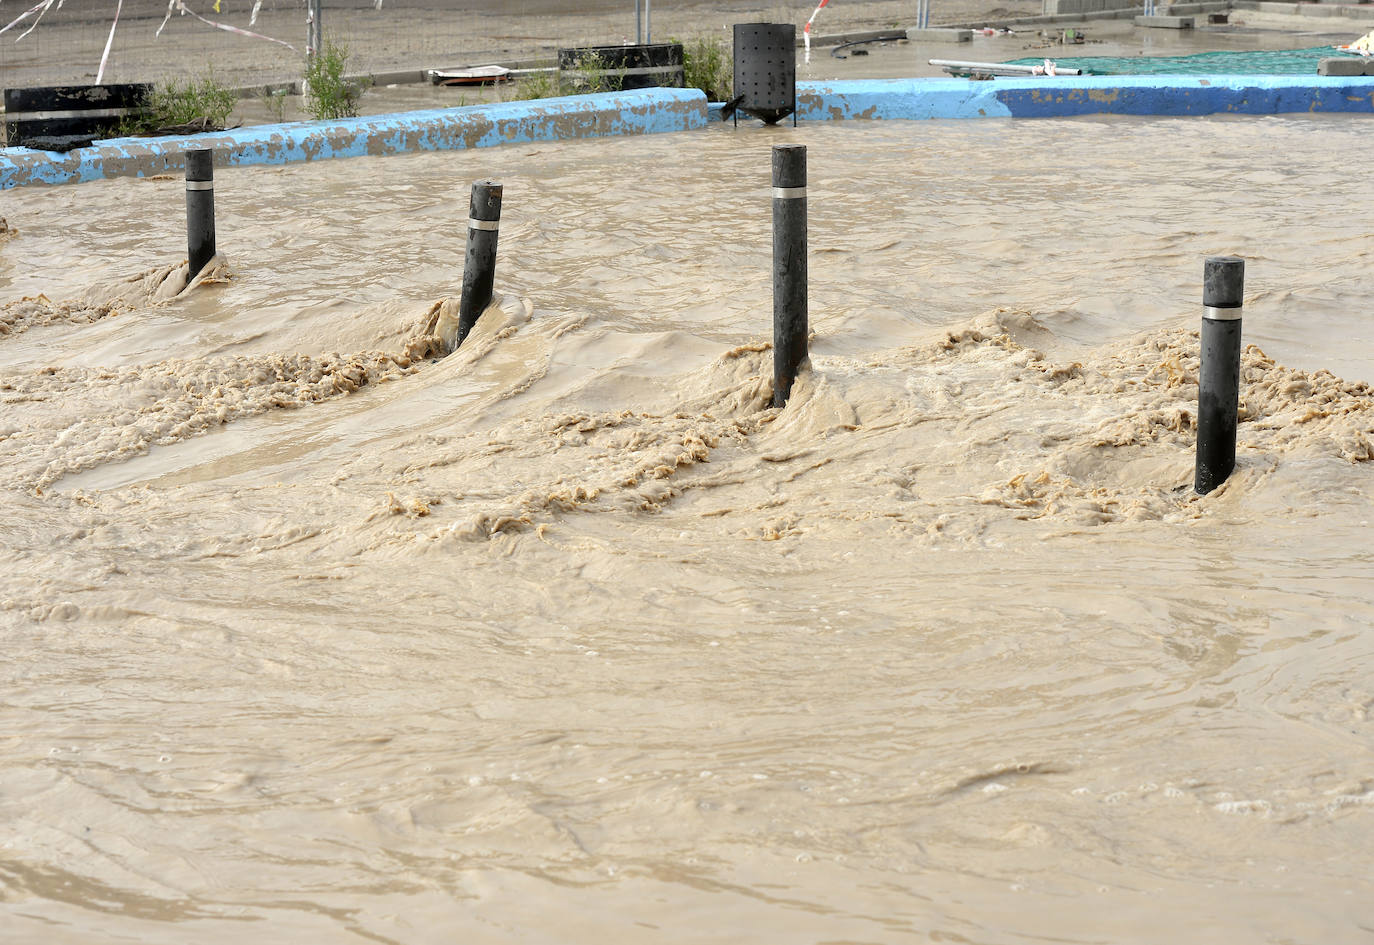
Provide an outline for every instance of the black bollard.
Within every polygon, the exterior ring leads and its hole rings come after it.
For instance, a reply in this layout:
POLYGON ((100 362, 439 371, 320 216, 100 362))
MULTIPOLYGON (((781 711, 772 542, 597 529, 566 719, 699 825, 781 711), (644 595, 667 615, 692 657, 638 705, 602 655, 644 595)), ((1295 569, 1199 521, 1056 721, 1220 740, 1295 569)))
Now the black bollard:
POLYGON ((1237 435, 1244 273, 1244 259, 1216 256, 1205 259, 1203 298, 1204 309, 1201 332, 1197 446, 1195 473, 1195 492, 1205 496, 1223 483, 1234 469, 1237 435))
POLYGON ((781 407, 785 405, 808 350, 806 145, 775 145, 772 152, 774 344, 774 383, 773 406, 781 407))
POLYGON ((216 252, 213 180, 214 152, 210 148, 186 151, 186 208, 188 256, 189 267, 188 282, 196 277, 216 252))
POLYGON ((471 200, 456 346, 460 346, 492 299, 503 185, 490 179, 473 183, 471 200))

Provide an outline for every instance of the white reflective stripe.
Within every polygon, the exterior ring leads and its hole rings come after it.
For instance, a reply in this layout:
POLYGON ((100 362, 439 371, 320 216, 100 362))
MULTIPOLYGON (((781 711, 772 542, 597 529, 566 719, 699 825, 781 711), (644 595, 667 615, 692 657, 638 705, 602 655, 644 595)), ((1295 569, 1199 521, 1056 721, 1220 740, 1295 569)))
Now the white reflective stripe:
POLYGON ((808 195, 806 186, 796 187, 778 187, 774 186, 772 190, 773 197, 779 199, 787 199, 804 198, 808 195))
POLYGON ((468 222, 469 229, 494 232, 499 230, 499 221, 484 221, 470 218, 468 222))
POLYGON ((213 181, 197 181, 187 180, 185 186, 187 191, 202 191, 213 190, 214 186, 213 181))
POLYGON ((1227 308, 1218 308, 1210 306, 1204 306, 1203 318, 1213 320, 1240 320, 1242 317, 1243 307, 1227 308))
POLYGON ((9 122, 49 120, 75 118, 94 118, 117 117, 136 113, 142 110, 138 108, 106 108, 102 109, 64 110, 19 112, 8 112, 3 114, 4 121, 9 122))

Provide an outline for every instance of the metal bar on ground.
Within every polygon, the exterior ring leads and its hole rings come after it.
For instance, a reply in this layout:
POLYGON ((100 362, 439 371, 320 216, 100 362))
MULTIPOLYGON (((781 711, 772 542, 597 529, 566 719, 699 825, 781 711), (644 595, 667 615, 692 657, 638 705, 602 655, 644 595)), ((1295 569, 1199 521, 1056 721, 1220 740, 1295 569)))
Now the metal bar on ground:
MULTIPOLYGON (((944 67, 946 71, 955 70, 977 72, 987 74, 1024 75, 1034 75, 1043 73, 1045 66, 1038 66, 1017 64, 929 59, 928 64, 944 67)), ((1075 76, 1081 74, 1081 70, 1070 68, 1056 68, 1056 74, 1063 76, 1075 76)))

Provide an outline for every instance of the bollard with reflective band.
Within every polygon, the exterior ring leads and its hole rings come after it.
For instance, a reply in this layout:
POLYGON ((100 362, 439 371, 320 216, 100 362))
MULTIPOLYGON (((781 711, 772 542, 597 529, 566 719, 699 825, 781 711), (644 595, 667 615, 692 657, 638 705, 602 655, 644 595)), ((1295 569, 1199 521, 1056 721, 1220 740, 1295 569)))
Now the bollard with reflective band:
POLYGON ((472 189, 456 346, 460 346, 492 299, 503 185, 490 179, 475 182, 472 189))
POLYGON ((773 406, 780 407, 785 405, 797 375, 807 357, 808 351, 806 146, 790 144, 774 146, 772 156, 774 346, 774 383, 773 406))
POLYGON ((186 151, 186 214, 188 257, 188 281, 194 279, 216 253, 216 241, 214 211, 213 173, 214 151, 208 149, 186 151))
POLYGON ((1207 257, 1204 265, 1203 316, 1201 329, 1197 447, 1195 473, 1195 492, 1205 496, 1223 483, 1234 469, 1237 438, 1244 272, 1244 260, 1239 257, 1207 257))

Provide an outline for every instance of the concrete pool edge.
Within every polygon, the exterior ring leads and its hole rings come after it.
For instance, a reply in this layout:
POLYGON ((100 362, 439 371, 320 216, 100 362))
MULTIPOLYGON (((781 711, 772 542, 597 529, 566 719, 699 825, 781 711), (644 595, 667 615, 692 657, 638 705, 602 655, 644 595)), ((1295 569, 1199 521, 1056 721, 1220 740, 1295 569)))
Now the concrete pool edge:
POLYGON ((386 155, 420 151, 491 147, 499 144, 577 138, 661 133, 705 127, 707 116, 705 95, 696 89, 655 88, 642 90, 379 115, 337 120, 254 126, 213 133, 184 136, 109 139, 63 154, 23 148, 0 148, 0 190, 35 184, 68 184, 122 176, 142 177, 162 173, 181 173, 187 149, 216 148, 219 166, 288 163, 370 155, 386 155))
MULTIPOLYGON (((1350 77, 1230 75, 1156 75, 1008 78, 980 81, 958 78, 879 79, 797 83, 798 118, 803 121, 871 119, 892 120, 961 119, 987 117, 1068 117, 1091 114, 1162 116, 1226 114, 1256 115, 1307 112, 1374 113, 1374 77, 1350 77)), ((720 105, 708 106, 712 120, 720 120, 720 105)))
MULTIPOLYGON (((110 139, 64 155, 18 147, 0 150, 0 190, 35 184, 65 184, 117 177, 181 172, 184 150, 209 147, 220 151, 219 165, 282 164, 331 158, 484 147, 531 141, 659 133, 697 129, 720 117, 720 108, 695 89, 654 89, 401 113, 331 121, 256 126, 217 133, 175 137, 110 139)), ((1176 75, 1009 78, 982 81, 954 78, 847 80, 796 83, 799 120, 1022 118, 1112 114, 1137 116, 1256 115, 1295 113, 1374 113, 1374 77, 1176 75)))

